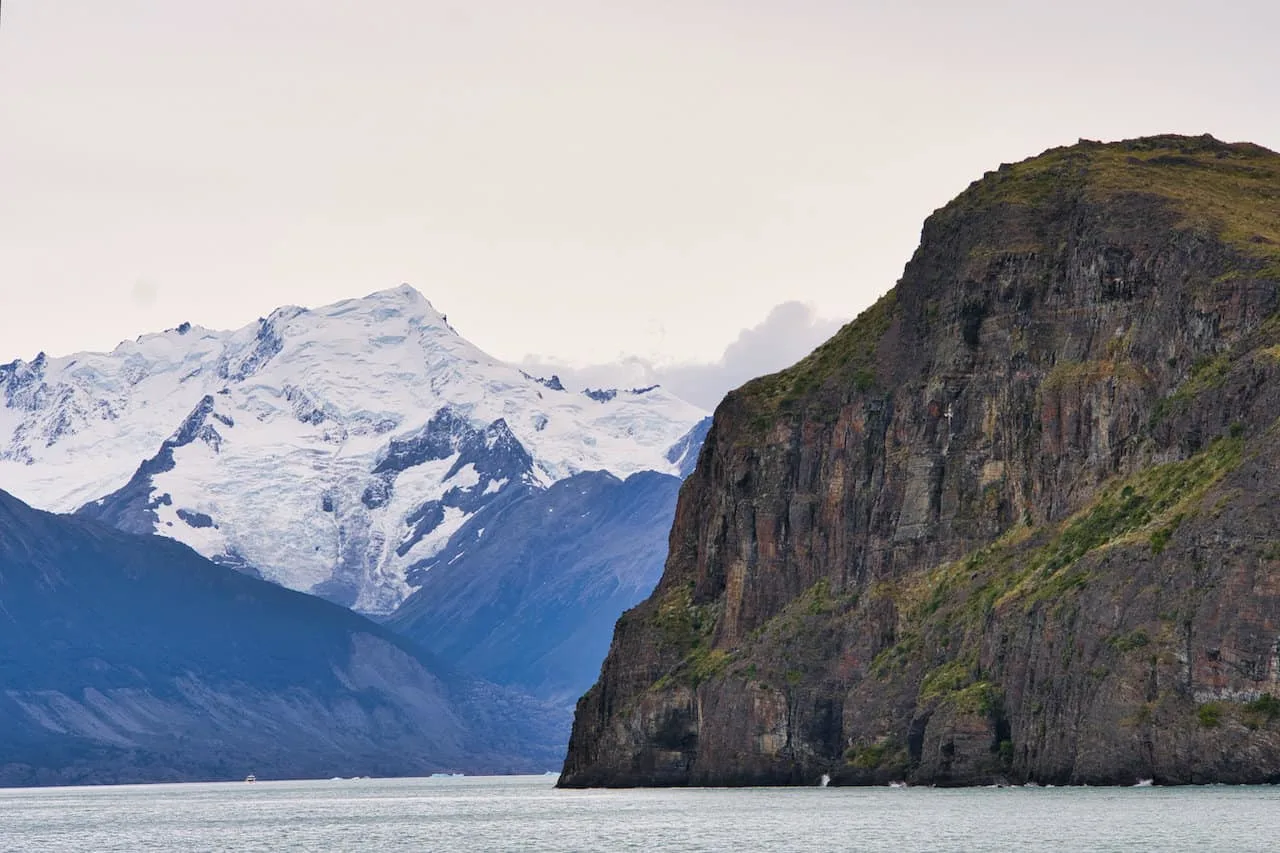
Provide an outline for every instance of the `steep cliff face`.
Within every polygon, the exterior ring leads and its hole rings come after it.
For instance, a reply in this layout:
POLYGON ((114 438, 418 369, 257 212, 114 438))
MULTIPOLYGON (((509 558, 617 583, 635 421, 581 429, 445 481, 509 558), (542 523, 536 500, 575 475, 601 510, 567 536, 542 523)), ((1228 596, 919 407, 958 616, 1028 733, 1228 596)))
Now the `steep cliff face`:
POLYGON ((1085 142, 989 173, 925 222, 920 246, 895 289, 794 368, 751 382, 725 399, 678 506, 665 573, 653 596, 621 619, 600 680, 580 702, 561 785, 814 784, 825 773, 836 783, 1136 782, 1262 781, 1280 779, 1280 453, 1280 155, 1255 146, 1184 137, 1159 137, 1112 144, 1085 142))

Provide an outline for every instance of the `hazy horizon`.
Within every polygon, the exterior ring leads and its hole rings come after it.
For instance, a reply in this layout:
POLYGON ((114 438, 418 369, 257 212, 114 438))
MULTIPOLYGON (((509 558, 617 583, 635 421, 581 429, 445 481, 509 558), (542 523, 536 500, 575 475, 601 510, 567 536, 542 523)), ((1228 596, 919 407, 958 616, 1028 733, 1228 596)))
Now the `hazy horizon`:
POLYGON ((1175 131, 1280 147, 1280 115, 1267 108, 1280 63, 1268 42, 1280 11, 1266 3, 1237 3, 1224 15, 1187 2, 1040 4, 911 2, 899 4, 800 2, 595 4, 553 0, 534 9, 504 0, 465 4, 278 0, 195 5, 138 0, 107 6, 83 0, 10 1, 0 17, 0 175, 8 203, 0 208, 3 359, 111 348, 120 341, 189 321, 214 328, 236 328, 286 303, 313 307, 409 281, 479 347, 512 362, 635 372, 721 364, 748 345, 783 359, 811 347, 893 285, 915 246, 923 219, 986 171, 1083 137, 1108 140, 1175 131))

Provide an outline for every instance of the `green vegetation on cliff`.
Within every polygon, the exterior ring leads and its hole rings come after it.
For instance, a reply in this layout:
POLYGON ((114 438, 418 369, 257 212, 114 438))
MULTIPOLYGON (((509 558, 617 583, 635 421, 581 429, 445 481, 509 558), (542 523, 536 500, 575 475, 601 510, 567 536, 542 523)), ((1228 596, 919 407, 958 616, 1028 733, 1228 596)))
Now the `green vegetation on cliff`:
POLYGON ((1033 159, 1002 167, 976 182, 948 208, 965 209, 1002 204, 1045 207, 1060 197, 1079 193, 1094 201, 1106 201, 1124 194, 1139 193, 1168 201, 1183 217, 1178 227, 1208 232, 1262 263, 1266 276, 1280 273, 1280 158, 1267 149, 1247 143, 1225 144, 1210 137, 1186 137, 1162 136, 1109 144, 1085 141, 1075 146, 1053 149, 1033 159))
MULTIPOLYGON (((1034 531, 1016 528, 992 544, 962 558, 878 591, 895 599, 900 613, 899 643, 906 643, 905 651, 892 646, 881 653, 886 661, 906 661, 928 646, 952 660, 924 678, 921 687, 922 699, 951 684, 953 690, 965 689, 976 675, 971 664, 962 664, 966 654, 975 661, 982 632, 996 610, 1020 609, 1024 612, 1046 604, 1059 605, 1094 579, 1095 562, 1082 562, 1086 556, 1107 548, 1125 546, 1159 553, 1185 517, 1200 512, 1207 490, 1242 463, 1244 441, 1229 437, 1216 439, 1206 450, 1186 460, 1153 466, 1106 486, 1091 504, 1061 523, 1034 531)), ((1123 639, 1112 640, 1112 647, 1123 652, 1144 645, 1138 638, 1146 634, 1139 628, 1123 639)), ((878 678, 893 677, 890 669, 872 666, 878 678)))
POLYGON ((880 385, 876 356, 878 346, 895 318, 896 294, 891 290, 832 337, 791 368, 753 380, 737 392, 752 412, 752 424, 757 427, 768 425, 782 413, 795 413, 799 405, 829 382, 851 386, 859 392, 868 392, 880 385))
POLYGON ((660 690, 674 684, 685 684, 696 686, 723 671, 732 657, 725 649, 715 649, 710 646, 710 634, 714 627, 716 612, 715 606, 693 604, 692 589, 688 584, 671 590, 660 599, 655 619, 664 651, 678 661, 675 667, 661 677, 653 688, 660 690))

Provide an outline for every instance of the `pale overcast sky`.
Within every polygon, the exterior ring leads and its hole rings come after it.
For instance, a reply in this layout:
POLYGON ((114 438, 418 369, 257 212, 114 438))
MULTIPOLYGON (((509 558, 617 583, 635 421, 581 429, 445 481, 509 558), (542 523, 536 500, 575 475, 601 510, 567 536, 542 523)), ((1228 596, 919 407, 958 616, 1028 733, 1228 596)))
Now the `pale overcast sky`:
POLYGON ((282 304, 318 305, 408 281, 425 293, 463 334, 497 356, 534 363, 665 365, 698 362, 744 366, 743 347, 779 352, 827 333, 894 283, 917 240, 922 219, 988 169, 1082 137, 1113 139, 1160 132, 1204 133, 1280 148, 1280 3, 1158 0, 836 2, 832 0, 466 0, 5 0, 0 18, 0 359, 94 349, 187 320, 213 327, 238 327, 282 304))

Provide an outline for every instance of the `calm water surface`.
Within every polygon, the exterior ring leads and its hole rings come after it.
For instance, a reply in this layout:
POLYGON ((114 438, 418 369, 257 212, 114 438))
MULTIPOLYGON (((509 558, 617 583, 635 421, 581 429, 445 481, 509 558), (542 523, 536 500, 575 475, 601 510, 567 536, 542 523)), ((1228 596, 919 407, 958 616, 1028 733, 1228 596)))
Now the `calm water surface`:
POLYGON ((551 777, 467 777, 400 780, 344 780, 0 790, 0 849, 26 853, 76 851, 446 851, 878 851, 1280 851, 1280 787, 980 789, 715 789, 614 791, 556 791, 551 777))

